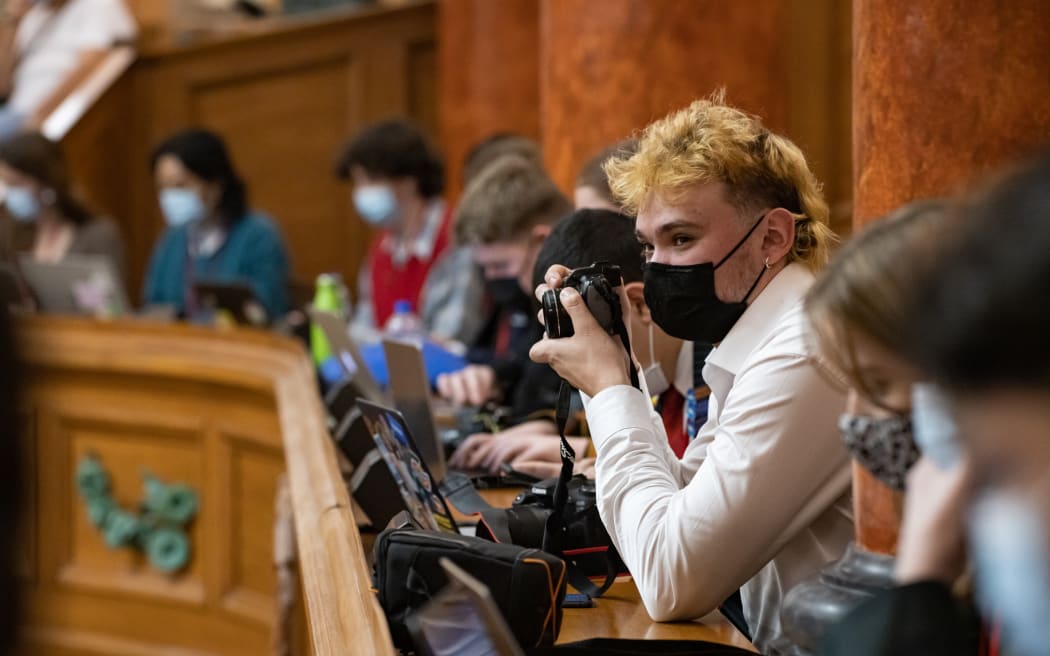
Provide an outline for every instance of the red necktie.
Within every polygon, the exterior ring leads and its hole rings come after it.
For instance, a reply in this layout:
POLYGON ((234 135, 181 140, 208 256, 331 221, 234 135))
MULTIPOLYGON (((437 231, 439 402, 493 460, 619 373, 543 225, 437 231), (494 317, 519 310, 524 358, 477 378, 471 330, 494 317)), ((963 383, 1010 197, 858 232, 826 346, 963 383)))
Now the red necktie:
POLYGON ((682 457, 689 442, 689 437, 686 431, 683 413, 685 405, 685 397, 671 386, 658 397, 656 408, 663 421, 668 438, 669 445, 678 458, 682 457))

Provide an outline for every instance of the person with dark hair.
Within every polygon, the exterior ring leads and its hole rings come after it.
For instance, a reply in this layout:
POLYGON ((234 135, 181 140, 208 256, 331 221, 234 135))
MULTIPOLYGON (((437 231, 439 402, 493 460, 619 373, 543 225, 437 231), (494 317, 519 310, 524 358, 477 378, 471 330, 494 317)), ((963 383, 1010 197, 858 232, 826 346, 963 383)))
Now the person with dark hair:
POLYGON ((517 156, 533 164, 538 168, 542 168, 542 153, 539 145, 535 140, 510 132, 499 132, 491 135, 473 145, 464 159, 463 174, 463 183, 466 188, 478 175, 494 162, 508 156, 517 156))
POLYGON ((624 140, 604 149, 585 163, 580 172, 575 183, 574 196, 574 204, 577 209, 588 207, 599 209, 607 209, 618 212, 622 210, 621 204, 615 199, 609 185, 608 177, 604 169, 604 164, 612 158, 621 157, 628 158, 637 150, 638 142, 634 138, 624 140))
MULTIPOLYGON (((671 447, 680 458, 690 440, 686 430, 685 399, 693 384, 692 350, 688 343, 668 335, 654 323, 645 300, 642 265, 644 261, 637 243, 632 219, 617 212, 603 209, 582 209, 574 212, 557 223, 537 255, 531 274, 531 288, 541 283, 544 271, 557 262, 576 269, 602 260, 620 266, 624 289, 631 308, 630 325, 634 341, 632 349, 664 423, 671 447)), ((498 433, 472 436, 460 447, 454 459, 468 468, 484 467, 496 472, 502 464, 509 463, 515 470, 541 477, 556 476, 560 465, 558 436, 552 423, 546 422, 498 433)), ((525 370, 533 375, 543 375, 555 396, 559 380, 546 365, 531 363, 525 370)), ((575 450, 582 455, 591 445, 586 438, 573 438, 575 450)), ((530 389, 524 394, 535 395, 530 389)))
POLYGON ((120 274, 124 274, 125 252, 119 230, 113 221, 95 216, 75 194, 67 162, 60 145, 35 132, 23 132, 0 142, 0 181, 4 188, 3 205, 8 215, 17 223, 32 228, 31 252, 34 259, 43 262, 58 262, 71 254, 101 255, 109 258, 120 274))
POLYGON ((491 163, 469 184, 455 215, 454 231, 458 242, 469 248, 484 277, 488 295, 495 307, 494 315, 484 326, 468 354, 472 364, 459 371, 440 375, 436 381, 439 394, 458 405, 480 405, 490 400, 501 400, 511 405, 515 419, 552 408, 557 388, 536 390, 540 394, 515 401, 517 387, 528 361, 528 349, 542 335, 542 328, 535 319, 530 291, 533 262, 553 224, 571 209, 568 201, 543 170, 530 160, 514 155, 508 155, 491 163))
POLYGON ((194 318, 200 311, 193 290, 197 282, 242 283, 250 286, 272 321, 289 310, 287 293, 289 262, 282 236, 273 220, 249 207, 246 187, 236 171, 221 137, 206 130, 192 129, 177 134, 160 144, 154 151, 151 160, 161 210, 167 226, 155 245, 146 276, 144 298, 145 304, 174 306, 180 315, 194 318))
MULTIPOLYGON (((963 642, 968 619, 951 593, 951 581, 961 568, 959 553, 968 550, 974 567, 977 606, 1000 629, 1002 653, 1012 656, 1046 655, 1050 641, 1050 353, 1046 344, 1050 323, 1050 153, 1046 153, 962 202, 952 214, 951 229, 938 232, 930 270, 912 280, 907 327, 902 331, 907 358, 912 366, 945 389, 959 439, 948 443, 972 470, 968 485, 947 478, 942 501, 923 522, 929 527, 915 555, 910 578, 859 607, 830 632, 821 654, 937 655, 978 653, 963 642)), ((905 508, 905 530, 911 508, 905 508)))
POLYGON ((471 343, 484 316, 479 311, 483 293, 481 281, 467 249, 454 247, 451 241, 452 214, 441 198, 444 187, 444 165, 421 131, 415 125, 403 120, 389 120, 365 128, 346 144, 336 166, 336 176, 353 184, 353 205, 362 220, 379 231, 372 243, 358 277, 358 298, 351 325, 351 332, 358 341, 374 341, 393 313, 396 301, 408 301, 420 316, 427 331, 437 339, 471 343))

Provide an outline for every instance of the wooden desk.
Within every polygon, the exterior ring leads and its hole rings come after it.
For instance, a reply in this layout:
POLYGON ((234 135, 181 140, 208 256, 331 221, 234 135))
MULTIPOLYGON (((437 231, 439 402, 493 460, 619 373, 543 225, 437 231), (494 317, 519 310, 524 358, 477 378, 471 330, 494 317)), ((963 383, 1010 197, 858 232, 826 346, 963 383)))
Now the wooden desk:
MULTIPOLYGON (((748 649, 757 652, 750 642, 717 611, 701 619, 689 622, 659 623, 651 620, 642 604, 638 590, 633 581, 628 580, 615 583, 601 598, 595 600, 596 607, 585 609, 565 609, 558 643, 564 643, 598 637, 644 639, 703 640, 748 649)), ((493 506, 508 507, 521 490, 516 488, 485 490, 480 493, 493 506)), ((468 519, 457 514, 457 519, 462 521, 468 519)))
POLYGON ((642 604, 639 593, 633 581, 616 582, 601 598, 595 600, 596 607, 587 609, 565 609, 558 643, 564 643, 598 637, 642 639, 689 640, 702 640, 757 651, 741 633, 716 611, 701 619, 689 622, 659 623, 651 620, 642 604))

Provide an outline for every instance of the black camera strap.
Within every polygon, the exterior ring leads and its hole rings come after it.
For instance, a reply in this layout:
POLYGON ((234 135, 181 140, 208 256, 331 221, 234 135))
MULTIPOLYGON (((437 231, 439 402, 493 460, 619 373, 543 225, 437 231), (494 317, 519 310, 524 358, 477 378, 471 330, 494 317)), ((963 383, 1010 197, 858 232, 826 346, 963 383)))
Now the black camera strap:
MULTIPOLYGON (((563 546, 563 537, 568 528, 565 515, 569 483, 575 469, 576 453, 565 437, 565 431, 569 417, 573 387, 563 379, 560 384, 555 417, 560 440, 560 453, 562 464, 553 499, 553 509, 547 520, 542 550, 555 554, 564 554, 563 546)), ((569 583, 580 592, 594 597, 601 596, 615 581, 618 569, 612 559, 607 559, 608 570, 604 582, 600 585, 595 584, 575 567, 568 568, 569 583)), ((635 388, 640 388, 638 372, 632 359, 629 335, 621 313, 618 294, 604 284, 601 293, 616 300, 610 307, 616 308, 614 322, 614 334, 619 337, 628 357, 630 382, 635 388)))

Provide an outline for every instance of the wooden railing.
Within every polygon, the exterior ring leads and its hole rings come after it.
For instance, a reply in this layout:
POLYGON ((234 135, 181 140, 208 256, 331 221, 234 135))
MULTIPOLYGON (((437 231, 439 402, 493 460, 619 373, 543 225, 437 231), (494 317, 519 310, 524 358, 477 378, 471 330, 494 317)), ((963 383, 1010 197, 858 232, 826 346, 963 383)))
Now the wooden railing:
POLYGON ((134 48, 127 46, 116 46, 108 49, 89 51, 83 54, 77 66, 28 120, 28 127, 38 130, 53 141, 61 142, 78 122, 92 109, 132 66, 136 57, 134 48))
POLYGON ((298 377, 287 377, 278 384, 278 398, 286 400, 280 404, 287 466, 291 488, 297 539, 299 568, 306 599, 311 639, 315 654, 333 656, 351 654, 393 655, 394 651, 386 621, 373 592, 359 533, 353 514, 347 489, 338 467, 333 445, 322 422, 323 410, 317 394, 298 377))
POLYGON ((24 400, 30 509, 24 540, 27 604, 25 627, 26 654, 60 654, 266 654, 276 629, 274 555, 274 500, 281 473, 287 468, 295 510, 302 579, 312 643, 318 654, 389 654, 393 652, 385 623, 373 596, 358 535, 323 422, 313 371, 304 349, 294 341, 255 331, 217 331, 186 326, 37 317, 20 320, 19 338, 28 374, 24 400), (146 469, 162 481, 187 484, 200 495, 200 512, 187 529, 192 552, 187 567, 175 574, 159 573, 141 554, 129 549, 110 549, 91 521, 75 485, 77 465, 90 453, 111 473, 113 495, 122 507, 134 509, 142 497, 142 472, 146 469))

